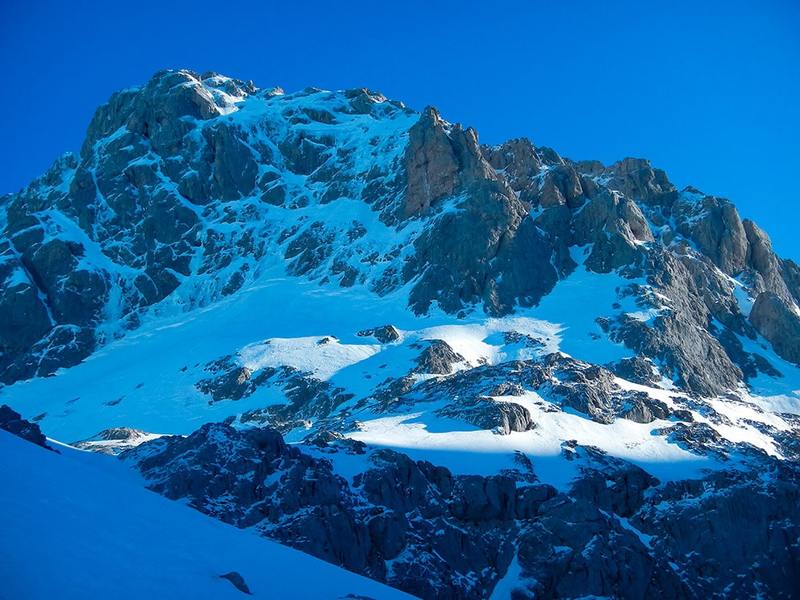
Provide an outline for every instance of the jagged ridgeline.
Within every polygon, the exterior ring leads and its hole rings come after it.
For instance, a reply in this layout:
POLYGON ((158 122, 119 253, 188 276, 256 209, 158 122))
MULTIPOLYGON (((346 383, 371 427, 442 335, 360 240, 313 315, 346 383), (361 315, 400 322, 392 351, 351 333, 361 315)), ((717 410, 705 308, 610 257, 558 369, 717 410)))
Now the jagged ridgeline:
MULTIPOLYGON (((419 113, 366 88, 334 92, 311 88, 292 94, 210 73, 164 70, 141 87, 118 92, 94 114, 79 156, 64 155, 44 176, 0 201, 0 394, 15 410, 0 411, 0 428, 41 442, 43 433, 83 449, 121 456, 118 466, 138 469, 150 489, 225 521, 423 598, 556 597, 692 598, 800 595, 798 460, 800 456, 800 266, 776 255, 766 234, 724 199, 676 187, 646 160, 572 161, 522 138, 486 147, 473 130, 449 123, 432 107, 419 113)), ((256 596, 261 581, 243 567, 230 566, 256 596)))
POLYGON ((800 267, 775 255, 767 237, 754 223, 741 219, 732 203, 691 189, 677 191, 664 174, 643 160, 627 159, 606 168, 598 162, 573 162, 521 138, 493 147, 480 146, 475 131, 446 123, 432 107, 419 114, 368 89, 329 92, 311 88, 291 95, 213 74, 169 71, 158 74, 143 87, 118 92, 94 114, 79 156, 65 155, 44 175, 22 191, 2 198, 0 329, 0 376, 7 384, 75 364, 110 339, 136 327, 145 312, 196 308, 235 292, 280 262, 290 274, 348 287, 360 285, 379 295, 407 289, 407 305, 420 314, 435 305, 453 315, 479 307, 496 316, 534 305, 582 263, 590 272, 616 271, 635 282, 628 291, 644 306, 661 312, 653 324, 622 317, 605 321, 606 334, 659 363, 667 376, 697 393, 712 394, 735 388, 744 377, 775 370, 762 357, 744 351, 738 337, 762 335, 788 360, 800 361, 800 326, 795 305, 800 294, 800 267), (742 297, 756 298, 753 309, 742 297))

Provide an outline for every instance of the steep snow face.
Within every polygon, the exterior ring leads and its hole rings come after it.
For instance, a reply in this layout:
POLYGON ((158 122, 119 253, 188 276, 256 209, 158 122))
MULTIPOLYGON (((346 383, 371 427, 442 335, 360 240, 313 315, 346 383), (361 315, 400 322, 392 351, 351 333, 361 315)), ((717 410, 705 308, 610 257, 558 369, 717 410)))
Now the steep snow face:
MULTIPOLYGON (((632 354, 606 337, 591 315, 577 309, 591 299, 599 311, 613 311, 617 278, 577 271, 538 307, 501 319, 477 313, 459 321, 440 311, 418 316, 405 309, 400 293, 379 298, 362 289, 341 290, 334 286, 320 286, 300 279, 279 277, 262 281, 221 302, 186 315, 149 319, 137 330, 98 351, 92 358, 51 378, 40 378, 18 383, 0 392, 4 400, 38 421, 44 430, 58 439, 81 440, 111 427, 132 427, 150 432, 188 433, 204 422, 224 419, 273 402, 286 402, 286 395, 267 384, 248 397, 209 404, 207 395, 195 385, 210 374, 209 364, 222 357, 232 355, 236 364, 256 374, 265 368, 286 366, 355 394, 358 399, 367 398, 384 380, 401 378, 415 368, 417 357, 431 340, 444 340, 463 360, 453 363, 453 370, 538 358, 559 351, 579 359, 604 364, 632 354), (383 344, 373 338, 356 333, 386 323, 394 324, 402 334, 400 340, 383 344)), ((424 370, 417 377, 430 377, 424 370)))
POLYGON ((184 598, 243 598, 243 593, 221 575, 238 572, 255 598, 340 598, 345 597, 412 598, 406 594, 278 544, 220 522, 144 489, 138 477, 117 460, 58 446, 59 454, 41 448, 0 430, 0 475, 6 483, 0 499, 0 527, 4 534, 0 549, 0 577, 3 581, 3 595, 10 598, 102 597, 113 589, 119 598, 163 597, 184 598))
MULTIPOLYGON (((593 274, 580 267, 537 307, 502 319, 476 313, 458 320, 440 311, 418 316, 405 309, 397 294, 379 298, 362 289, 341 290, 295 278, 280 277, 245 288, 236 296, 188 315, 150 319, 134 332, 100 350, 92 358, 53 377, 20 382, 3 390, 1 397, 56 438, 81 442, 81 448, 115 451, 121 443, 91 436, 113 427, 130 427, 147 432, 188 434, 206 422, 233 419, 240 426, 277 425, 293 443, 314 438, 315 434, 332 430, 375 447, 391 447, 448 467, 456 473, 486 475, 512 467, 520 453, 532 459, 537 477, 563 490, 577 473, 562 445, 573 440, 635 463, 663 481, 701 476, 705 470, 727 467, 736 462, 717 454, 718 444, 694 447, 672 430, 676 424, 706 424, 736 456, 735 444, 783 458, 782 435, 794 435, 793 420, 779 413, 797 411, 769 407, 776 398, 753 395, 704 401, 673 389, 667 381, 639 385, 607 371, 584 375, 582 369, 632 359, 632 352, 608 338, 593 317, 578 309, 591 303, 598 315, 610 317, 636 308, 627 296, 618 299, 616 291, 629 283, 618 276, 593 274), (503 405, 522 413, 529 424, 501 434, 503 405), (571 357, 582 362, 537 374, 537 366, 557 357, 571 357), (387 322, 393 325, 397 338, 379 339, 369 332, 387 322), (595 391, 600 389, 596 406, 582 404, 579 399, 595 391), (641 402, 658 406, 642 413, 629 411, 641 402), (569 388, 587 376, 588 388, 569 388)), ((784 385, 800 384, 800 373, 776 357, 769 358, 784 372, 784 385)))

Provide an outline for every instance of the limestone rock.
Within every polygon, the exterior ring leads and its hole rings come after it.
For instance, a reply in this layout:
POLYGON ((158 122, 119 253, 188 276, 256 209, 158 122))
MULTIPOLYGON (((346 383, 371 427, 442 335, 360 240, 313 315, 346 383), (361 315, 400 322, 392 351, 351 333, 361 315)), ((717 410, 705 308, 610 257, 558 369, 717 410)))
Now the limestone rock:
POLYGON ((459 181, 459 166, 455 150, 450 139, 445 130, 444 123, 435 108, 429 106, 423 112, 418 123, 409 131, 409 143, 405 158, 405 166, 408 180, 403 213, 405 217, 424 213, 438 200, 455 194, 459 181))
POLYGON ((461 419, 482 429, 492 430, 501 435, 506 435, 512 432, 518 432, 527 431, 535 427, 528 410, 524 407, 511 401, 500 401, 485 397, 477 397, 469 400, 457 401, 437 411, 437 415, 445 417, 461 419))
POLYGON ((382 326, 376 327, 364 330, 358 332, 357 335, 363 337, 373 337, 383 344, 391 343, 400 339, 400 334, 394 326, 390 325, 384 325, 382 326))
POLYGON ((776 352, 782 357, 796 364, 800 364, 800 316, 786 305, 777 295, 769 292, 763 292, 757 297, 750 314, 750 321, 756 328, 773 346, 776 352))
POLYGON ((417 360, 417 372, 424 373, 442 375, 447 375, 451 373, 455 364, 463 362, 464 358, 453 350, 449 344, 442 340, 432 340, 419 356, 417 360))

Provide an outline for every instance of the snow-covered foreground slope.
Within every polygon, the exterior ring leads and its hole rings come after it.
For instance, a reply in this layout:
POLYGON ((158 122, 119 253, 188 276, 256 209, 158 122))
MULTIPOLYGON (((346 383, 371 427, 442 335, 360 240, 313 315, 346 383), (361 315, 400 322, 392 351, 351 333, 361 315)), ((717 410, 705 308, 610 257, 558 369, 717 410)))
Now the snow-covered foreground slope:
POLYGON ((0 430, 0 478, 4 483, 0 499, 0 597, 10 599, 156 598, 194 599, 239 598, 247 597, 220 574, 239 572, 255 598, 332 599, 359 596, 378 598, 411 598, 403 593, 299 552, 220 522, 144 489, 138 477, 115 459, 58 446, 59 455, 0 430))

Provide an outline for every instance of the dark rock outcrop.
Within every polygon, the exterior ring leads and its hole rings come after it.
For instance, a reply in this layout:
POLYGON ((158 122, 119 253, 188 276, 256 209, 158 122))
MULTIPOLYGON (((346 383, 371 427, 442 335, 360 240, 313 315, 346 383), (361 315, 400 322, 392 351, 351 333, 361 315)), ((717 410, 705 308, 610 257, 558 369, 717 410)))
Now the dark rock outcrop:
POLYGON ((622 359, 608 367, 618 376, 629 381, 643 385, 652 385, 658 382, 658 378, 651 361, 640 356, 622 359))
POLYGON ((22 418, 21 415, 12 409, 7 405, 0 405, 0 428, 10 433, 37 445, 47 449, 51 449, 46 442, 46 438, 36 423, 32 423, 22 418))
POLYGON ((229 581, 236 589, 245 594, 252 595, 252 593, 249 588, 249 587, 244 579, 241 574, 235 571, 232 571, 227 573, 220 575, 220 577, 229 581))
POLYGON ((791 309, 776 295, 770 292, 762 292, 758 297, 752 308, 750 315, 750 321, 763 336, 770 342, 777 353, 784 358, 796 364, 800 364, 800 317, 791 309))
POLYGON ((386 449, 372 454, 370 468, 356 476, 351 485, 335 473, 330 462, 312 457, 285 443, 276 431, 265 429, 236 430, 224 425, 207 425, 188 437, 163 437, 122 454, 123 459, 136 465, 146 478, 150 488, 172 499, 184 498, 201 511, 241 527, 255 526, 263 535, 425 598, 477 598, 483 589, 490 589, 511 561, 510 537, 514 529, 516 491, 512 479, 500 476, 485 478, 454 477, 449 471, 386 449), (470 573, 481 573, 477 578, 465 576, 470 573))
MULTIPOLYGON (((249 368, 237 364, 233 357, 223 357, 206 366, 207 371, 220 374, 199 381, 196 386, 200 391, 211 396, 212 401, 229 400, 238 400, 252 393, 258 385, 258 381, 251 381, 252 374, 249 368)), ((262 372, 261 378, 265 377, 262 372)))
POLYGON ((616 519, 585 500, 559 496, 549 501, 541 508, 542 516, 521 534, 517 558, 522 568, 522 577, 528 580, 528 593, 538 598, 555 598, 591 596, 633 599, 657 596, 661 598, 682 598, 690 596, 679 574, 670 568, 664 558, 652 555, 635 534, 622 527, 616 519))
POLYGON ((712 475, 705 480, 668 483, 654 492, 632 522, 645 533, 652 536, 651 547, 676 565, 689 585, 692 597, 703 597, 719 592, 718 582, 729 581, 726 591, 729 597, 752 597, 761 589, 773 597, 794 597, 800 589, 800 580, 797 575, 800 564, 800 551, 796 542, 799 530, 797 474, 793 467, 774 465, 768 469, 765 477, 752 477, 734 470, 712 475))
POLYGON ((363 330, 358 332, 357 335, 363 337, 373 337, 381 343, 386 344, 396 341, 400 339, 400 334, 394 326, 390 325, 385 325, 381 326, 363 330))
POLYGON ((416 362, 417 366, 415 372, 439 375, 449 375, 453 370, 454 365, 464 362, 464 358, 459 354, 455 352, 449 344, 442 340, 436 339, 430 341, 427 346, 418 357, 416 362))
POLYGON ((512 432, 521 432, 533 429, 535 425, 528 410, 524 407, 513 402, 501 401, 486 397, 478 397, 458 403, 454 402, 436 412, 440 416, 460 419, 482 429, 493 430, 500 434, 506 435, 512 432))
MULTIPOLYGON (((455 475, 444 468, 389 450, 369 450, 363 468, 349 481, 337 475, 332 463, 285 444, 277 432, 266 429, 235 430, 223 425, 207 425, 186 438, 168 436, 122 454, 143 473, 151 488, 171 498, 182 498, 201 511, 241 527, 252 527, 272 538, 424 598, 485 598, 515 560, 519 570, 518 588, 545 598, 582 596, 697 598, 728 588, 734 597, 751 595, 757 588, 773 597, 791 597, 798 586, 798 497, 794 467, 764 458, 759 459, 764 476, 755 478, 740 468, 710 474, 702 479, 660 483, 640 468, 590 447, 565 442, 564 451, 576 465, 578 474, 564 493, 531 480, 527 469, 493 476, 455 475)), ((340 451, 326 444, 314 448, 340 451)))

